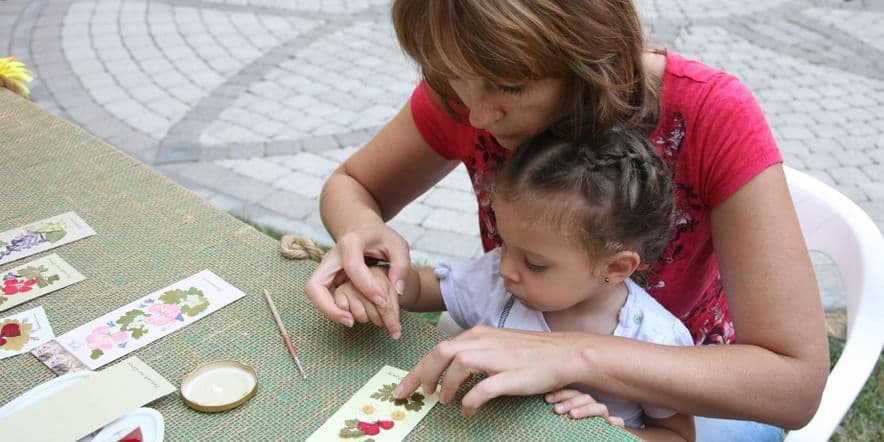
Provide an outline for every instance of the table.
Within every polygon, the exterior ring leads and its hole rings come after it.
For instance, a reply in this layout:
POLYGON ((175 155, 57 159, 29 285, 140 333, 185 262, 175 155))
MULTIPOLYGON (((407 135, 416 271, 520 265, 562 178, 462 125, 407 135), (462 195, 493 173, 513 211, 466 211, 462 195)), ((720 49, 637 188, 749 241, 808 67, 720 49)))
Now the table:
MULTIPOLYGON (((345 329, 316 313, 301 291, 315 264, 282 259, 275 241, 217 208, 134 159, 20 97, 0 87, 0 232, 73 209, 97 231, 97 235, 0 267, 0 272, 50 253, 57 253, 88 278, 84 281, 3 312, 0 317, 42 305, 59 335, 122 305, 207 268, 246 293, 246 297, 184 329, 133 353, 176 385, 194 366, 211 360, 233 358, 256 368, 259 378, 258 394, 246 405, 224 413, 206 414, 187 409, 176 392, 150 404, 164 416, 167 440, 304 440, 386 363, 407 370, 445 336, 412 313, 403 315, 403 338, 394 342, 373 325, 345 329), (308 378, 301 379, 281 340, 261 291, 269 288, 306 367, 308 378)), ((524 398, 501 398, 484 407, 472 418, 462 418, 458 406, 438 404, 410 435, 408 440, 635 440, 631 436, 596 419, 573 420, 553 414, 539 396, 524 398)), ((54 375, 29 354, 0 361, 4 384, 0 391, 0 405, 54 375)))

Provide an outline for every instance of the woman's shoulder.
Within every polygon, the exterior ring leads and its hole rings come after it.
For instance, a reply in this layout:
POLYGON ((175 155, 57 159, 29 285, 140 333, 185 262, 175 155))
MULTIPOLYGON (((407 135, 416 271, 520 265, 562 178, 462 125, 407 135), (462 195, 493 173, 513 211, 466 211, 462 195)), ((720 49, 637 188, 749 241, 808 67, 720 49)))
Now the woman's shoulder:
POLYGON ((667 52, 662 91, 663 109, 678 109, 684 114, 686 109, 702 110, 707 111, 718 109, 728 109, 733 110, 732 106, 739 106, 755 102, 752 93, 738 77, 722 70, 708 65, 700 61, 688 58, 674 52, 667 52))

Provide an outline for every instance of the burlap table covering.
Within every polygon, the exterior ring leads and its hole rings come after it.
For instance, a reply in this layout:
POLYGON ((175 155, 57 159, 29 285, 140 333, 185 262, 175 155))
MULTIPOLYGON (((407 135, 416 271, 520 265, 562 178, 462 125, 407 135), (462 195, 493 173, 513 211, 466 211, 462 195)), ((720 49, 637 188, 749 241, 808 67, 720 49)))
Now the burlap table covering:
MULTIPOLYGON (((235 359, 255 367, 259 376, 258 395, 239 409, 217 414, 205 414, 186 408, 176 392, 149 405, 164 415, 167 440, 300 440, 306 438, 386 363, 407 370, 443 336, 433 327, 412 314, 403 315, 403 338, 396 343, 374 326, 356 326, 352 331, 334 324, 317 313, 306 300, 301 289, 315 264, 283 260, 279 255, 276 242, 211 205, 132 158, 6 90, 0 89, 0 231, 73 210, 95 229, 98 235, 0 267, 0 272, 54 251, 88 278, 84 281, 1 313, 4 317, 42 304, 57 335, 63 333, 135 299, 207 268, 246 293, 246 297, 185 328, 133 353, 175 384, 194 366, 215 359, 235 359), (281 340, 261 291, 269 288, 306 367, 307 379, 301 379, 281 340)), ((410 435, 408 440, 623 440, 631 437, 595 418, 576 421, 553 415, 540 397, 498 399, 469 419, 461 417, 457 406, 438 404, 410 435)), ((30 354, 1 360, 0 405, 54 376, 30 354)))

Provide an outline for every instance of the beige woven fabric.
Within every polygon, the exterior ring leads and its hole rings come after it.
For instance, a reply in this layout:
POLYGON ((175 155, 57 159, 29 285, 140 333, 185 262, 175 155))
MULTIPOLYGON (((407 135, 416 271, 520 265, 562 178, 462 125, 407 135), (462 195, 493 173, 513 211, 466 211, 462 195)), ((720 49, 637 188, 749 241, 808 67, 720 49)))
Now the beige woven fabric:
MULTIPOLYGON (((258 394, 249 402, 236 410, 207 415, 187 408, 176 393, 150 404, 164 415, 167 440, 300 440, 309 435, 385 364, 408 369, 442 337, 432 326, 407 313, 403 319, 404 337, 396 343, 375 326, 358 326, 350 331, 323 318, 307 303, 302 286, 316 264, 308 261, 289 261, 280 256, 277 243, 130 157, 7 90, 0 90, 0 232, 73 209, 96 230, 97 235, 53 250, 86 276, 86 280, 4 312, 10 315, 42 304, 57 334, 61 334, 137 298, 207 268, 247 293, 246 297, 201 320, 134 353, 176 385, 191 368, 211 360, 233 358, 256 368, 259 378, 258 394), (301 379, 283 344, 260 290, 269 289, 304 363, 308 377, 301 379)), ((475 417, 464 419, 456 406, 439 404, 410 435, 408 440, 618 440, 631 437, 596 419, 576 421, 553 415, 540 397, 500 399, 485 407, 475 417)), ((0 403, 5 403, 53 375, 30 354, 0 361, 3 376, 0 403)), ((1 272, 41 255, 0 266, 1 272)))

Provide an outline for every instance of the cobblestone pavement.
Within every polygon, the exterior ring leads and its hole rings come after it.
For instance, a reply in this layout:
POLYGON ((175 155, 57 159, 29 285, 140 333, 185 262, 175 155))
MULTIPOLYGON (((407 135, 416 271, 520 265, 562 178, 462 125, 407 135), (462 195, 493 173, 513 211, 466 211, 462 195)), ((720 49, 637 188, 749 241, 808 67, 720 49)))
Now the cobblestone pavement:
MULTIPOLYGON (((34 69, 33 100, 145 162, 234 215, 284 231, 295 232, 326 243, 331 241, 320 223, 317 200, 324 178, 370 136, 404 104, 419 75, 398 49, 388 18, 388 0, 8 0, 0 2, 0 55, 13 54, 34 69)), ((637 5, 655 43, 738 75, 756 94, 770 121, 788 165, 810 173, 853 199, 884 228, 884 0, 848 1, 637 0, 637 5)), ((413 258, 431 263, 439 259, 458 261, 480 254, 475 202, 462 166, 408 207, 391 222, 413 245, 413 258)))

